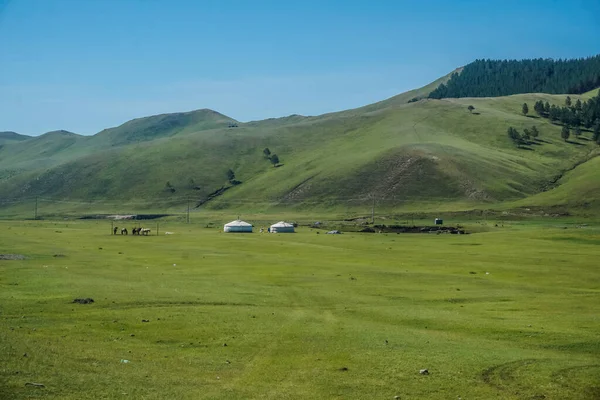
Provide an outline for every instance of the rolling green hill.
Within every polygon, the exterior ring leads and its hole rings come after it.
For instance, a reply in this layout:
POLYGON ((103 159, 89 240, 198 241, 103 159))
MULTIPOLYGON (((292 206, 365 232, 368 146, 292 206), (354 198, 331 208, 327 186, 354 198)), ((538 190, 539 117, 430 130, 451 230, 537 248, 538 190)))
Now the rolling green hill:
MULTIPOLYGON (((294 116, 242 123, 211 110, 161 115, 137 119, 88 137, 61 131, 23 140, 7 142, 0 150, 0 198, 5 199, 4 210, 15 209, 39 196, 46 208, 58 212, 66 210, 126 212, 181 210, 189 201, 203 209, 223 209, 258 212, 265 212, 283 209, 318 210, 351 213, 376 201, 379 208, 389 210, 416 209, 466 209, 534 199, 549 202, 561 200, 551 188, 568 180, 556 178, 598 154, 599 146, 588 139, 592 133, 584 130, 582 138, 565 142, 560 137, 561 127, 544 118, 522 116, 521 107, 524 101, 532 105, 539 100, 558 105, 564 105, 566 95, 524 94, 491 98, 427 99, 427 94, 450 78, 450 74, 429 85, 365 107, 313 117, 294 116), (518 149, 505 134, 509 125, 521 131, 534 125, 542 132, 538 139, 518 149), (262 153, 266 146, 280 157, 281 165, 274 168, 262 153), (226 173, 231 168, 240 184, 230 185, 226 173), (211 194, 220 189, 222 194, 211 199, 211 194)), ((594 181, 597 176, 593 167, 578 180, 594 181)), ((592 93, 571 96, 573 101, 591 99, 592 93)))
POLYGON ((600 208, 600 157, 596 157, 588 161, 567 172, 557 182, 556 186, 550 190, 540 193, 514 203, 510 205, 516 207, 531 207, 564 206, 567 208, 577 208, 586 211, 594 211, 600 208))
POLYGON ((117 146, 154 140, 160 138, 172 136, 178 134, 191 133, 204 130, 218 128, 237 121, 212 110, 204 109, 194 111, 181 113, 165 114, 135 119, 127 122, 118 127, 104 130, 92 137, 91 141, 93 145, 107 146, 105 145, 117 146))
POLYGON ((19 134, 15 132, 9 131, 3 131, 5 132, 0 132, 0 145, 7 143, 16 142, 26 140, 30 138, 29 136, 19 134))

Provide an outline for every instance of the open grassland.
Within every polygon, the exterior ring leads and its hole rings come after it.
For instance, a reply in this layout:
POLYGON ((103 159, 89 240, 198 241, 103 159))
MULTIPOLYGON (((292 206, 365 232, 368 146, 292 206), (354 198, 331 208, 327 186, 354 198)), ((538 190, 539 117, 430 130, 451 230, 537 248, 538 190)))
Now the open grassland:
POLYGON ((161 228, 174 234, 144 237, 110 236, 110 222, 0 221, 0 254, 24 254, 25 260, 0 260, 0 398, 96 399, 107 398, 164 399, 313 399, 393 399, 395 395, 403 399, 591 399, 600 397, 600 270, 600 228, 556 221, 541 223, 490 223, 482 233, 468 235, 320 234, 306 227, 291 235, 249 234, 224 234, 218 229, 164 222, 161 228), (93 304, 72 304, 77 297, 92 297, 93 304), (25 386, 28 381, 45 384, 44 388, 25 386), (427 368, 431 374, 422 376, 418 370, 427 368))

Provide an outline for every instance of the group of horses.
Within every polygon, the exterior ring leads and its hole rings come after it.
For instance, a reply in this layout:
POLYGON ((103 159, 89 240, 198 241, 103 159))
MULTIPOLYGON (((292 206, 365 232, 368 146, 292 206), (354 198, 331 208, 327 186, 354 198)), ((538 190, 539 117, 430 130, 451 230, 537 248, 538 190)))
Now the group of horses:
MULTIPOLYGON (((149 235, 151 230, 149 228, 135 227, 132 230, 132 235, 143 235, 147 236, 149 235)), ((128 235, 129 232, 128 232, 127 228, 122 228, 120 231, 121 235, 128 235)), ((116 235, 119 230, 119 228, 114 226, 113 230, 113 234, 116 235)))

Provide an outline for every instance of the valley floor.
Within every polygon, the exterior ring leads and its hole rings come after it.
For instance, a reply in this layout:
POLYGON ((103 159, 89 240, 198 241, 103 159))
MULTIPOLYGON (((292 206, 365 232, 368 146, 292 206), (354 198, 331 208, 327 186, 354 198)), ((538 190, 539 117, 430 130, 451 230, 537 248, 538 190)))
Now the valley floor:
POLYGON ((349 399, 398 398, 405 399, 588 399, 600 397, 600 320, 597 313, 600 302, 600 226, 571 223, 555 219, 543 223, 525 222, 482 223, 465 228, 482 232, 469 235, 323 234, 302 226, 297 234, 223 234, 220 226, 205 229, 205 224, 162 223, 160 236, 110 236, 110 221, 0 221, 0 254, 13 256, 0 257, 0 398, 93 399, 105 398, 172 399, 349 399), (94 298, 91 304, 73 304, 74 298, 94 298), (26 385, 40 382, 44 387, 26 385))

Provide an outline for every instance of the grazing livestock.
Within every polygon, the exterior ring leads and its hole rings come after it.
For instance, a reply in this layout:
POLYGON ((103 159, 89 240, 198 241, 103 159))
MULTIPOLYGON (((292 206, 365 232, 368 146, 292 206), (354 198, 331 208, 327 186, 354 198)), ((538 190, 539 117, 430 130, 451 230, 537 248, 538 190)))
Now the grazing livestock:
POLYGON ((141 228, 134 227, 132 230, 132 235, 140 234, 139 233, 139 229, 141 228))
POLYGON ((146 235, 147 236, 150 232, 151 230, 148 228, 141 228, 139 232, 141 232, 142 235, 146 235))
POLYGON ((128 230, 126 228, 122 228, 121 231, 121 235, 128 235, 128 230))
POLYGON ((113 231, 113 235, 116 235, 118 230, 118 227, 114 227, 113 231))

